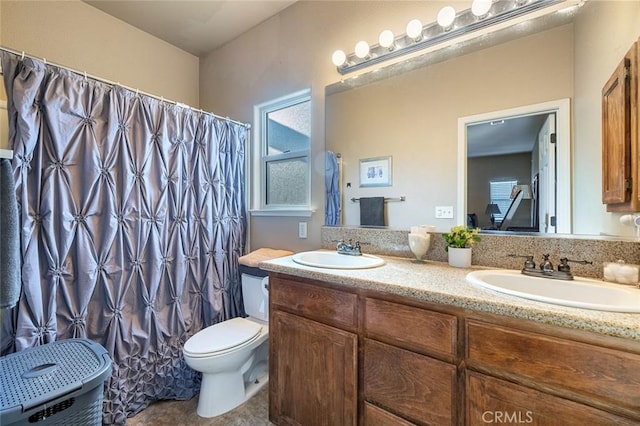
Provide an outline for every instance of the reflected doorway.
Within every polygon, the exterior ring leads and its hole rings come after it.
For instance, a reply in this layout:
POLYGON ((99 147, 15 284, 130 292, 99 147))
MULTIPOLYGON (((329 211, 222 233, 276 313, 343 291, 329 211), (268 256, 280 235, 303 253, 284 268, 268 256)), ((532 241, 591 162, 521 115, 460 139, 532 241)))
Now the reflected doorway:
POLYGON ((458 202, 466 208, 459 210, 458 221, 487 230, 520 232, 565 233, 570 232, 570 221, 569 118, 569 104, 567 99, 549 103, 534 105, 459 119, 459 163, 464 161, 464 166, 458 166, 465 173, 459 173, 459 194, 464 193, 464 200, 458 202))

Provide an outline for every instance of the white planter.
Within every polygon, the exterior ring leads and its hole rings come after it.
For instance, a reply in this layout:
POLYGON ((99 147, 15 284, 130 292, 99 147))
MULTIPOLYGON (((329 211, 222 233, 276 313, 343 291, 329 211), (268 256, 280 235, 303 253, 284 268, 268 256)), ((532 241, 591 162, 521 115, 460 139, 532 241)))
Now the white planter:
POLYGON ((467 268, 471 266, 472 252, 472 248, 458 248, 448 247, 448 262, 450 266, 454 267, 467 268))

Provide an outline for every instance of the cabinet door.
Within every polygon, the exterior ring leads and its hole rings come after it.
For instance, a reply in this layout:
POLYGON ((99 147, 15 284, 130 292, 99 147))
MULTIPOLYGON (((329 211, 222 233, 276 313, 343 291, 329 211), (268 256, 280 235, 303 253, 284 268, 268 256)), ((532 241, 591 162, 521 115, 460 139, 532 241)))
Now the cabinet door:
POLYGON ((631 155, 630 90, 630 59, 625 57, 602 90, 602 200, 604 204, 624 203, 630 201, 631 155))
POLYGON ((466 405, 466 424, 471 426, 493 424, 527 424, 539 426, 585 426, 635 425, 636 422, 601 410, 551 395, 478 373, 467 371, 466 405))
POLYGON ((363 368, 364 382, 364 399, 383 407, 389 411, 422 425, 448 425, 455 424, 456 366, 432 358, 369 339, 364 340, 364 364, 363 368))
POLYGON ((357 424, 357 335, 281 311, 273 311, 271 316, 270 327, 270 420, 276 424, 299 425, 309 426, 320 425, 333 426, 357 424))

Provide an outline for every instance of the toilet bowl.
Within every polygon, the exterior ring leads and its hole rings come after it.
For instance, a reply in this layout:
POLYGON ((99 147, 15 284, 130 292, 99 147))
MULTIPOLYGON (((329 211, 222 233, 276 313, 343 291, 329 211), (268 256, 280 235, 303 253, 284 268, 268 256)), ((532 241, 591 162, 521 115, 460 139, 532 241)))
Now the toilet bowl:
POLYGON ((188 339, 183 348, 183 354, 186 364, 193 369, 202 373, 202 380, 197 409, 197 414, 202 417, 216 417, 238 406, 250 398, 268 382, 268 295, 267 290, 268 278, 242 274, 243 299, 248 317, 230 319, 205 328, 188 339))

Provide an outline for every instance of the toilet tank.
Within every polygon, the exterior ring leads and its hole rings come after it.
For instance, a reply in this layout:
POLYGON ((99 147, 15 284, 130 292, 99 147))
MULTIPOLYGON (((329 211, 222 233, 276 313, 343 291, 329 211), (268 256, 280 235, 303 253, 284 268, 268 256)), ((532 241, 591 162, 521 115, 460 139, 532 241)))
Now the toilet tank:
POLYGON ((241 278, 244 306, 246 314, 253 318, 267 322, 268 320, 268 276, 266 276, 266 272, 259 270, 262 276, 257 276, 256 272, 249 273, 241 271, 241 278))

